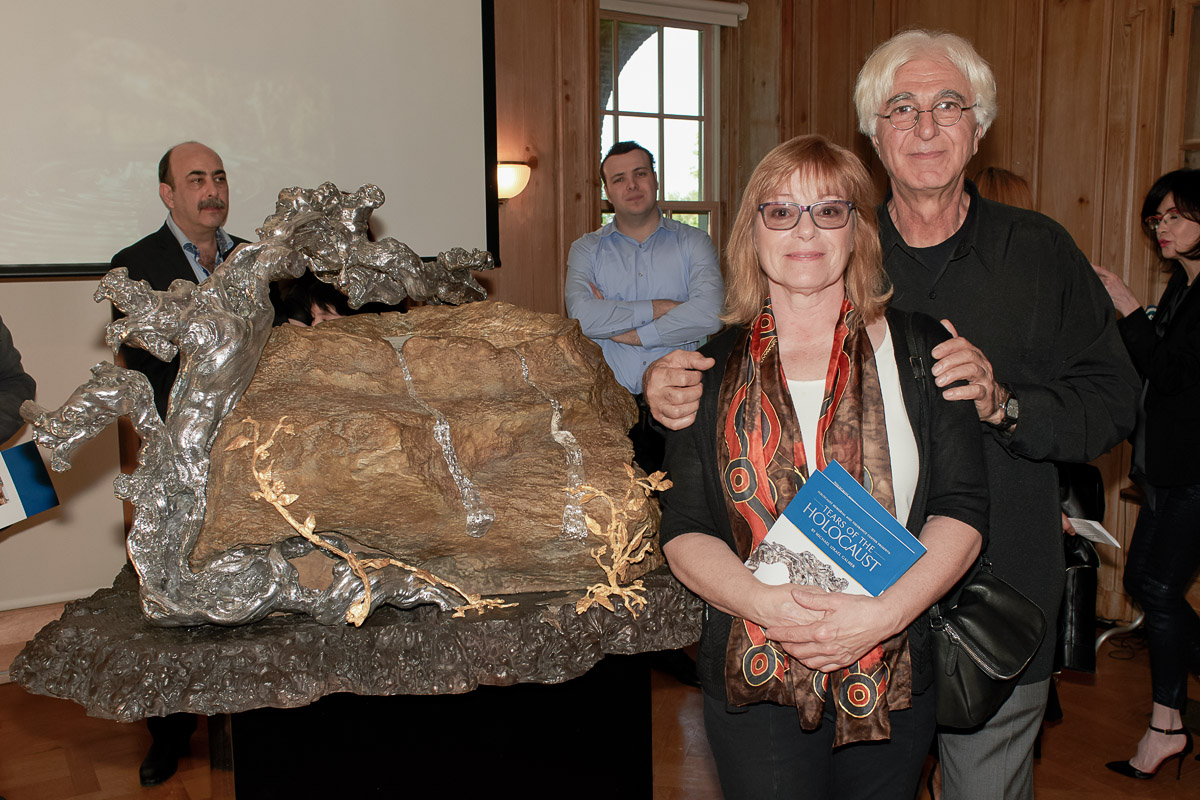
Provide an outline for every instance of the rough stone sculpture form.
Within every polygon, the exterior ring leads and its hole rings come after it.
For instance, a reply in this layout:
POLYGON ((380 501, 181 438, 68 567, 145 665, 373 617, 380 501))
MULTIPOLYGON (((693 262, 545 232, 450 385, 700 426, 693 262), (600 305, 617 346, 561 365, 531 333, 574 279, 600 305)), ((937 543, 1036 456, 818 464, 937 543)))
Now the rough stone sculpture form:
MULTIPOLYGON (((329 623, 340 622, 365 592, 361 581, 343 562, 334 566, 330 581, 317 591, 304 584, 293 562, 314 550, 314 544, 295 536, 272 545, 235 547, 207 561, 196 571, 188 563, 206 514, 209 453, 222 421, 249 384, 272 328, 269 282, 310 272, 344 290, 354 307, 373 300, 392 304, 406 297, 436 303, 481 299, 485 293, 469 272, 494 266, 487 252, 452 250, 429 265, 392 238, 370 243, 366 234, 371 211, 383 203, 383 193, 369 185, 350 195, 327 183, 315 190, 290 189, 282 192, 275 212, 259 230, 260 242, 241 248, 200 285, 178 280, 165 292, 154 291, 119 267, 104 277, 96 294, 97 301, 108 299, 127 315, 108 326, 106 339, 114 349, 125 343, 140 347, 167 361, 179 352, 182 366, 172 390, 165 421, 155 412, 149 384, 141 374, 103 363, 93 368, 93 376, 53 414, 28 401, 21 409, 40 445, 52 451, 52 467, 65 470, 75 449, 123 414, 129 417, 143 442, 136 471, 115 481, 116 493, 136 506, 127 550, 140 578, 142 608, 148 618, 163 625, 238 624, 255 621, 274 611, 299 611, 329 623)), ((393 566, 371 573, 372 605, 433 603, 449 609, 462 601, 457 595, 393 566)), ((329 541, 345 548, 347 543, 330 534, 329 541)))
MULTIPOLYGON (((601 499, 583 505, 581 495, 563 489, 591 484, 622 498, 632 482, 624 469, 633 456, 626 432, 636 418, 634 404, 575 321, 488 300, 455 308, 416 308, 404 313, 353 316, 309 328, 282 326, 273 332, 253 381, 224 424, 213 448, 206 520, 191 557, 194 568, 230 549, 250 544, 268 546, 292 534, 273 508, 249 496, 254 484, 247 450, 226 448, 248 432, 242 420, 255 419, 265 432, 284 416, 293 433, 278 437, 270 452, 273 474, 284 482, 301 519, 311 512, 320 528, 419 565, 473 593, 492 595, 584 589, 604 576, 589 550, 602 542, 574 523, 587 512, 603 523, 612 517, 601 499)), ((650 502, 629 523, 656 528, 657 510, 650 502)), ((662 561, 656 549, 644 564, 630 571, 629 580, 662 561)))

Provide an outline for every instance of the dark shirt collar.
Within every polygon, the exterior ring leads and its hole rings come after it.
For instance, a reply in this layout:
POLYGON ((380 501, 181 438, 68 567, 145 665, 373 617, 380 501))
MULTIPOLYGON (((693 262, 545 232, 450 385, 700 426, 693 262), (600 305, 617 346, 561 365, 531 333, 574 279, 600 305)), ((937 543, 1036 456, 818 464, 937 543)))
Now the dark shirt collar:
MULTIPOLYGON (((951 259, 951 263, 974 249, 979 262, 989 271, 995 271, 993 266, 999 259, 999 248, 989 247, 989 239, 981 240, 978 234, 981 225, 990 222, 998 209, 1009 208, 980 197, 977 187, 969 180, 964 179, 964 189, 970 198, 968 213, 960 229, 963 235, 951 259)), ((892 250, 898 247, 914 258, 911 247, 905 242, 894 225, 887 208, 892 196, 891 186, 877 211, 883 259, 885 264, 892 250)))

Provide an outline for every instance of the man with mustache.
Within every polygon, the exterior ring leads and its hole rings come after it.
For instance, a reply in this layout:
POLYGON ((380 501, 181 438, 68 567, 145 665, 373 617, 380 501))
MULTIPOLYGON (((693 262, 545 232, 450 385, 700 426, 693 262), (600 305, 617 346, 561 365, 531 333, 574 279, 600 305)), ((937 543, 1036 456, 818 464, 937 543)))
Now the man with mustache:
MULTIPOLYGON (((245 240, 230 236, 222 228, 228 214, 229 191, 226 173, 220 155, 199 142, 184 142, 169 149, 159 162, 159 196, 169 212, 166 222, 159 230, 116 254, 110 266, 128 268, 130 279, 147 281, 154 290, 166 291, 174 280, 181 279, 200 283, 245 240)), ((169 364, 138 348, 121 347, 125 367, 140 371, 150 380, 159 414, 165 418, 168 397, 179 367, 178 356, 169 364)))
MULTIPOLYGON (((227 218, 229 191, 226 174, 221 158, 215 151, 197 142, 184 142, 169 149, 159 162, 159 196, 170 212, 163 226, 157 231, 116 254, 111 261, 111 267, 126 267, 131 279, 147 281, 153 290, 166 291, 172 282, 179 279, 200 283, 245 240, 230 236, 221 227, 227 218)), ((153 786, 168 780, 176 771, 179 757, 187 753, 191 736, 197 726, 196 715, 182 713, 146 719, 153 743, 138 772, 142 786, 153 786)), ((159 414, 165 419, 170 391, 178 372, 180 361, 178 356, 168 363, 139 348, 123 346, 120 351, 124 366, 142 372, 150 380, 159 414)))

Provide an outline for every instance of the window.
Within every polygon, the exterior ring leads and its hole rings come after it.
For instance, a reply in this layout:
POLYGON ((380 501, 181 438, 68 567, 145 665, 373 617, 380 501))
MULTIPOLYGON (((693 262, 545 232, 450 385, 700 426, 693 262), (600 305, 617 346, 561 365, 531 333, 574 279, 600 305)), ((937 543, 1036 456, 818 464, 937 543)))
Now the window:
MULTIPOLYGON (((1184 11, 1192 11, 1190 23, 1181 33, 1188 39, 1188 58, 1185 82, 1187 89, 1184 105, 1185 109, 1181 147, 1183 151, 1183 163, 1186 168, 1195 168, 1200 166, 1200 15, 1195 4, 1191 3, 1184 11)), ((1181 23, 1188 18, 1185 13, 1175 16, 1173 12, 1173 18, 1179 19, 1181 23)))
MULTIPOLYGON (((653 154, 659 181, 660 207, 666 215, 707 231, 716 243, 721 240, 714 164, 713 75, 715 26, 604 12, 600 21, 599 71, 600 81, 601 158, 616 141, 635 140, 653 154)), ((605 198, 602 206, 604 223, 612 220, 611 206, 605 198)))

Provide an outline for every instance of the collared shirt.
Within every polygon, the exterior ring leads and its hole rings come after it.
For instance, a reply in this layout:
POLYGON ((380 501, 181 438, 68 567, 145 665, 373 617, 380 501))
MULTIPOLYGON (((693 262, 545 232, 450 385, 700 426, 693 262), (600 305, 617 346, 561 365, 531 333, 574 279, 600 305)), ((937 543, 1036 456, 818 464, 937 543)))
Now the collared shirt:
MULTIPOLYGON (((1117 331, 1112 303, 1088 261, 1062 226, 1041 214, 986 200, 969 181, 964 183, 971 203, 958 242, 945 265, 934 271, 925 266, 893 225, 885 200, 878 212, 884 266, 895 287, 894 307, 923 312, 938 320, 946 319, 990 361, 996 380, 1012 387, 1020 406, 1019 422, 1009 436, 981 424, 991 500, 988 552, 997 574, 1043 608, 1049 624, 1056 616, 1062 596, 1064 569, 1057 479, 1053 461, 1085 462, 1095 458, 1123 439, 1133 426, 1139 383, 1117 331)), ((1048 635, 1021 682, 1043 681, 1050 675, 1055 636, 1048 635)))
MULTIPOLYGON (((166 222, 166 224, 182 247, 196 276, 198 282, 203 282, 211 273, 199 262, 199 252, 197 246, 193 243, 189 239, 176 224, 169 213, 166 222)), ((234 243, 232 239, 222 228, 218 228, 215 233, 217 248, 215 266, 220 265, 234 247, 234 243)))
POLYGON ((641 243, 617 230, 615 221, 574 241, 568 259, 565 293, 567 316, 579 320, 584 334, 598 343, 617 380, 634 394, 642 392, 642 374, 650 363, 674 349, 696 350, 705 337, 722 327, 718 318, 725 298, 717 253, 708 235, 700 230, 660 215, 659 226, 641 243), (655 320, 652 307, 654 299, 679 300, 680 304, 655 320), (642 346, 612 342, 611 337, 636 329, 642 346), (593 284, 605 299, 597 300, 592 291, 593 284))

